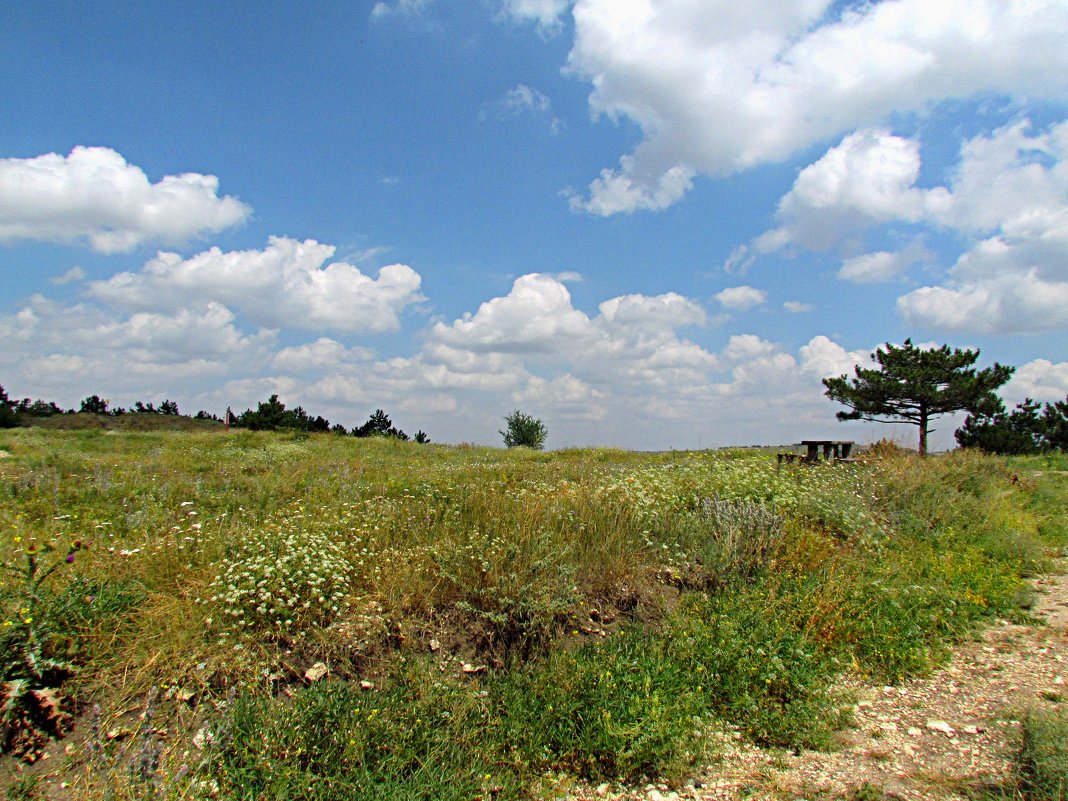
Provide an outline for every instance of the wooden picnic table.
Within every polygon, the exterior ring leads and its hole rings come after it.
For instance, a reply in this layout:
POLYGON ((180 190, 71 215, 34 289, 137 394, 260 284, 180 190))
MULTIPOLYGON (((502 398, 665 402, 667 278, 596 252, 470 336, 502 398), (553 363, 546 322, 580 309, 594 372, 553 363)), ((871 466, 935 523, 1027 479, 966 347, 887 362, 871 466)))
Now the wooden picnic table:
POLYGON ((808 449, 804 460, 808 462, 818 462, 821 450, 824 461, 848 459, 855 441, 817 440, 805 440, 800 443, 808 449))

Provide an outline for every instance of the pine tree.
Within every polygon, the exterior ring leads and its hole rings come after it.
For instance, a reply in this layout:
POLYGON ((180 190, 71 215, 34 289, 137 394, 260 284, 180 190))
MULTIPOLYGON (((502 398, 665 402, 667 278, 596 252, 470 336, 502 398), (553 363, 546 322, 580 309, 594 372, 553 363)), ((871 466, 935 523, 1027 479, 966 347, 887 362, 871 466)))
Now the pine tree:
POLYGON ((977 371, 973 366, 979 355, 979 350, 950 349, 948 345, 930 349, 918 348, 907 338, 901 347, 888 343, 871 356, 880 367, 873 369, 856 366, 853 379, 845 375, 823 380, 828 397, 851 409, 836 413, 839 420, 862 420, 911 424, 919 427, 919 453, 926 455, 931 420, 937 416, 963 410, 975 413, 989 412, 1001 408, 1001 402, 993 392, 1008 381, 1014 371, 1013 367, 995 363, 993 367, 977 371))

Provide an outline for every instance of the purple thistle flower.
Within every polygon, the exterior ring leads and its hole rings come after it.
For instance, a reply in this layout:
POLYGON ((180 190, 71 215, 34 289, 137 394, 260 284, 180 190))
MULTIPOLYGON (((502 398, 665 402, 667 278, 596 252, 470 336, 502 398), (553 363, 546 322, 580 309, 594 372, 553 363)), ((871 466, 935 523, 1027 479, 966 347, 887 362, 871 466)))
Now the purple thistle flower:
POLYGON ((74 562, 75 560, 75 556, 73 552, 69 553, 66 557, 66 562, 69 564, 74 562))

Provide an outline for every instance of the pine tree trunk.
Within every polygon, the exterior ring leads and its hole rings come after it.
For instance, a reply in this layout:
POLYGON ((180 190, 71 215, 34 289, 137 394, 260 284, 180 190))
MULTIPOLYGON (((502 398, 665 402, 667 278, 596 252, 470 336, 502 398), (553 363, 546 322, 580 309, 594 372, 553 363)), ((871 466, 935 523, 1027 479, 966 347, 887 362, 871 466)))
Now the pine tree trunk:
POLYGON ((928 416, 925 410, 921 410, 919 426, 919 452, 920 456, 927 456, 928 421, 928 416))

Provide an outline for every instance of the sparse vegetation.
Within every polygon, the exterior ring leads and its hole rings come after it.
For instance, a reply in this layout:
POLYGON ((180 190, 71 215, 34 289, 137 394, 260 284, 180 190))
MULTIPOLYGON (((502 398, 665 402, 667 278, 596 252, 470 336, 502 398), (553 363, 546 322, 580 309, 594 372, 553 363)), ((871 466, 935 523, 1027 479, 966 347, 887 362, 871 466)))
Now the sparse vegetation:
MULTIPOLYGON (((1043 568, 1049 550, 1068 544, 1063 515, 1064 486, 1031 474, 1018 462, 966 452, 924 461, 890 448, 864 463, 777 468, 760 452, 640 454, 606 450, 538 451, 420 445, 394 438, 236 430, 226 434, 216 432, 134 433, 23 428, 0 431, 0 547, 11 565, 24 564, 30 545, 59 544, 60 569, 39 562, 35 594, 44 655, 71 666, 60 691, 86 709, 99 704, 97 730, 130 731, 128 752, 104 737, 99 755, 72 758, 69 793, 76 798, 164 795, 275 798, 538 798, 566 774, 597 781, 680 780, 708 755, 709 731, 731 725, 756 742, 794 747, 826 744, 846 701, 831 691, 840 673, 855 670, 884 682, 927 670, 981 619, 1017 613, 1022 576, 1043 568), (156 723, 150 732, 129 717, 148 697, 156 723), (93 543, 67 565, 68 544, 93 543)), ((6 589, 0 601, 9 632, 25 602, 6 589)))

